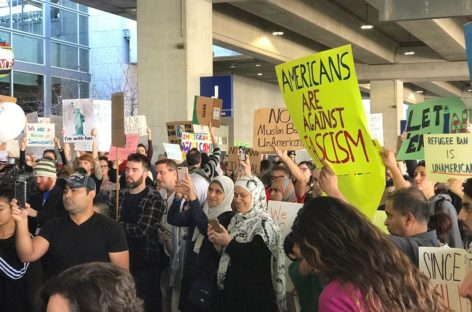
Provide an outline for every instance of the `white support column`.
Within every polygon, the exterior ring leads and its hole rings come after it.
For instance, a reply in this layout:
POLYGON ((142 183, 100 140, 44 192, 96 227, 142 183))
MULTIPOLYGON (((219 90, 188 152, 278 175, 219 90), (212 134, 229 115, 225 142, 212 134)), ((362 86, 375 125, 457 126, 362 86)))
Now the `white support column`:
POLYGON ((400 120, 402 119, 404 106, 403 101, 403 82, 399 80, 384 80, 380 81, 371 81, 370 87, 371 113, 383 113, 384 146, 393 151, 397 151, 397 137, 400 133, 400 120))
MULTIPOLYGON (((167 141, 165 121, 190 120, 192 113, 194 96, 200 94, 200 77, 213 75, 212 34, 212 2, 207 0, 137 0, 138 16, 138 83, 139 113, 146 115, 148 125, 153 131, 154 143, 167 141)), ((155 147, 161 149, 161 145, 155 147)))

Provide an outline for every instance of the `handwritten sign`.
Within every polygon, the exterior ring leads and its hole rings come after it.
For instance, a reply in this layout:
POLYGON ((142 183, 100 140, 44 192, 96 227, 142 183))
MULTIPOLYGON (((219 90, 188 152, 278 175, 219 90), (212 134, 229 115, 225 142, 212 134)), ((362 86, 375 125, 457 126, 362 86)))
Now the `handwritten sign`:
POLYGON ((111 107, 111 119, 113 127, 111 133, 111 145, 118 147, 126 147, 126 138, 124 130, 124 92, 117 92, 112 94, 111 107))
POLYGON ((46 123, 26 123, 26 133, 27 143, 26 141, 27 146, 54 146, 55 128, 54 124, 46 123))
POLYGON ((470 144, 472 144, 472 134, 468 133, 462 133, 458 134, 424 134, 424 153, 428 178, 433 181, 445 182, 452 177, 462 180, 465 178, 472 176, 472 163, 470 160, 470 144))
MULTIPOLYGON (((139 136, 135 134, 131 134, 133 135, 126 135, 126 146, 123 148, 118 148, 118 158, 119 160, 123 160, 127 159, 128 155, 136 152, 136 149, 139 142, 139 136)), ((110 149, 108 159, 112 161, 117 159, 117 147, 111 145, 110 149)))
POLYGON ((385 179, 385 169, 368 131, 366 118, 355 71, 353 57, 350 44, 276 66, 276 71, 280 89, 294 125, 305 147, 312 157, 313 161, 317 167, 321 167, 320 159, 325 159, 332 167, 338 176, 340 188, 348 201, 360 209, 367 217, 371 218, 375 212, 383 192, 385 179), (369 188, 369 192, 364 191, 369 188))
POLYGON ((137 134, 140 136, 146 136, 147 134, 147 125, 146 116, 142 115, 137 115, 139 116, 129 116, 125 117, 125 134, 137 134))
POLYGON ((168 137, 168 142, 174 144, 180 144, 182 135, 184 132, 189 133, 193 132, 192 121, 175 121, 171 122, 166 122, 167 131, 168 137))
POLYGON ((407 113, 407 122, 406 126, 407 138, 402 144, 397 158, 400 160, 411 160, 424 159, 424 142, 423 138, 424 134, 459 133, 464 133, 467 131, 468 119, 468 111, 463 101, 458 98, 441 98, 437 99, 428 100, 422 103, 409 106, 407 113))
POLYGON ((201 125, 205 125, 210 126, 210 122, 213 127, 219 128, 221 124, 221 120, 222 100, 220 99, 206 97, 200 96, 195 96, 194 105, 194 110, 193 114, 192 123, 201 125))
POLYGON ((303 204, 297 203, 293 203, 278 201, 274 201, 268 200, 268 212, 274 221, 275 221, 278 225, 283 238, 291 231, 291 227, 295 219, 300 208, 303 207, 303 204))
POLYGON ((283 150, 293 150, 304 149, 303 144, 297 132, 287 109, 279 108, 263 108, 255 111, 254 115, 253 142, 253 146, 255 150, 265 153, 274 153, 273 145, 283 150))
MULTIPOLYGON (((261 156, 260 152, 250 148, 246 148, 246 155, 249 159, 251 166, 251 171, 255 174, 260 174, 260 168, 261 156)), ((241 167, 238 153, 239 149, 239 146, 231 146, 228 150, 228 160, 227 169, 230 170, 235 171, 241 167)))
POLYGON ((167 155, 167 158, 172 159, 178 161, 183 161, 182 154, 182 152, 179 144, 177 144, 163 143, 164 148, 167 155))
MULTIPOLYGON (((96 138, 98 151, 103 152, 108 152, 110 148, 111 144, 111 101, 107 100, 93 100, 94 116, 93 116, 95 128, 97 132, 96 138)), ((89 141, 74 142, 74 147, 76 151, 92 151, 93 147, 93 140, 87 140, 89 141)))
POLYGON ((381 113, 376 113, 374 114, 367 114, 367 117, 368 127, 372 138, 378 140, 381 146, 384 146, 383 135, 383 114, 381 113))
POLYGON ((460 249, 444 247, 419 247, 419 270, 429 277, 444 303, 451 311, 471 311, 471 305, 470 301, 464 298, 460 297, 458 291, 460 282, 463 280, 469 267, 469 261, 467 253, 464 249, 460 249))
POLYGON ((204 134, 190 133, 184 132, 181 137, 181 141, 182 151, 185 156, 189 150, 193 148, 197 148, 202 153, 210 154, 212 150, 212 142, 208 134, 204 134))

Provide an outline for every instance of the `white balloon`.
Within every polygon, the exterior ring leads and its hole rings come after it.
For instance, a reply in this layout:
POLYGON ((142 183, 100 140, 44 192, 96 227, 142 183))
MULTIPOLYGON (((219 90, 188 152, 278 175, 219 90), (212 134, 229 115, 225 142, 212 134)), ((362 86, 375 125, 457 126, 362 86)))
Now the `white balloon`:
POLYGON ((6 142, 14 139, 21 133, 24 128, 26 123, 26 119, 25 114, 22 108, 16 104, 8 102, 0 103, 0 142, 6 142))

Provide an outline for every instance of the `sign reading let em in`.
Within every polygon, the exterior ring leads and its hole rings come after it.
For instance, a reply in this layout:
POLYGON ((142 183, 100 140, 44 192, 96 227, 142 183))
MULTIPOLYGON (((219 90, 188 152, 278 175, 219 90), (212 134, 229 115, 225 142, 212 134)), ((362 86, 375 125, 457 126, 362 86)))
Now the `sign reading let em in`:
POLYGON ((470 159, 470 143, 472 143, 472 134, 466 133, 459 134, 424 134, 424 148, 426 167, 428 178, 433 181, 444 182, 448 180, 448 178, 455 177, 461 180, 472 175, 472 162, 470 159))

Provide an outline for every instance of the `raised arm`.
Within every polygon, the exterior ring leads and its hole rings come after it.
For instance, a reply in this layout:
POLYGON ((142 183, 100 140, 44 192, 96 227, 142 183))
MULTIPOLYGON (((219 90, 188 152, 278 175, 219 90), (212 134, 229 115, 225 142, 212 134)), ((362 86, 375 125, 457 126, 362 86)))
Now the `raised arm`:
POLYGON ((321 161, 323 165, 320 174, 320 188, 329 196, 337 198, 343 201, 348 202, 344 196, 340 190, 339 190, 337 177, 334 171, 331 167, 326 160, 322 159, 321 161))
POLYGON ((297 199, 302 198, 306 194, 307 190, 307 181, 305 180, 305 176, 303 172, 293 160, 287 155, 287 151, 283 151, 279 149, 275 146, 273 146, 274 150, 277 154, 281 160, 289 170, 292 177, 296 179, 294 186, 295 186, 295 190, 297 199))
POLYGON ((394 188, 397 189, 406 188, 410 186, 409 182, 405 180, 400 170, 397 165, 397 162, 395 156, 393 152, 384 147, 383 147, 381 152, 380 153, 381 156, 383 161, 386 168, 390 170, 390 174, 393 180, 394 184, 394 188))
POLYGON ((147 155, 148 161, 151 162, 152 161, 153 153, 152 135, 151 129, 148 126, 147 131, 147 138, 148 142, 147 155))
MULTIPOLYGON (((43 256, 47 251, 49 247, 49 242, 44 238, 40 236, 37 236, 33 239, 31 238, 28 227, 28 218, 27 209, 21 209, 18 207, 16 199, 11 200, 12 212, 12 216, 16 223, 16 232, 15 243, 17 252, 19 259, 23 262, 32 262, 37 260, 43 256)), ((25 208, 30 208, 28 203, 25 208)))

